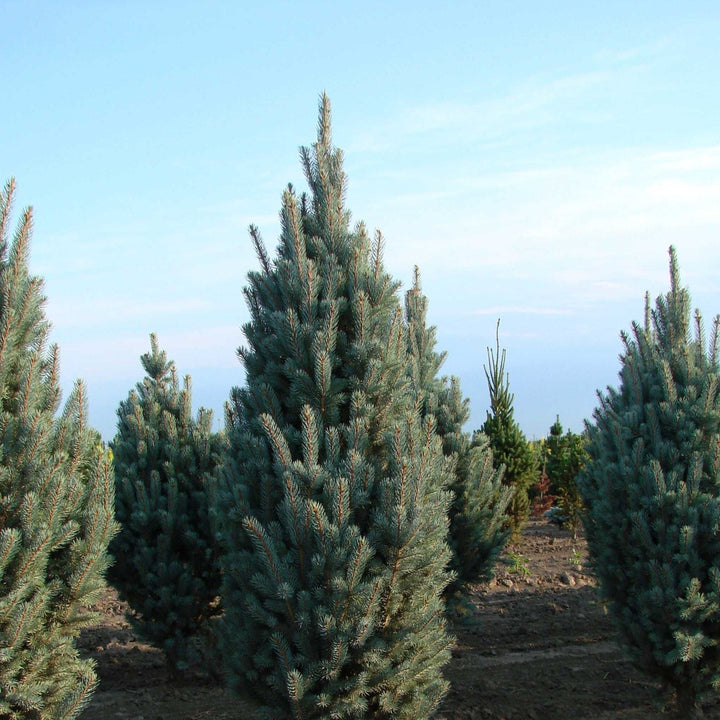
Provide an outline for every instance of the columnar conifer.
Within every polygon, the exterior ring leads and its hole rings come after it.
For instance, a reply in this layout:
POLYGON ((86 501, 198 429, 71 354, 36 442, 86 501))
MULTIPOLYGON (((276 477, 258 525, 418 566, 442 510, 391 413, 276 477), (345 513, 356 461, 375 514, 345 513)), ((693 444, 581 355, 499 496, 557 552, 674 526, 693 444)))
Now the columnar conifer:
MULTIPOLYGON (((514 397, 509 388, 509 378, 505 370, 506 349, 500 349, 499 338, 496 331, 496 346, 495 351, 488 347, 488 366, 484 368, 488 385, 491 407, 482 429, 492 447, 494 460, 497 465, 504 467, 503 482, 513 489, 513 496, 509 506, 509 526, 513 533, 517 534, 528 518, 530 507, 528 491, 533 482, 537 479, 537 459, 530 444, 521 430, 514 417, 514 397)), ((480 439, 477 432, 475 438, 480 439)))
POLYGON ((107 546, 114 532, 112 472, 102 452, 95 447, 96 433, 86 424, 87 402, 83 385, 78 382, 59 416, 58 352, 55 346, 48 347, 49 324, 45 318, 41 278, 29 274, 28 263, 32 219, 31 210, 25 211, 12 240, 8 237, 14 187, 12 180, 0 193, 0 717, 19 720, 51 720, 75 718, 91 696, 96 680, 91 661, 80 659, 74 642, 80 630, 96 618, 86 610, 105 585, 103 576, 109 561, 107 546))
POLYGON ((674 248, 670 248, 670 292, 658 298, 652 311, 647 296, 645 325, 633 324, 631 333, 624 333, 619 386, 599 395, 600 403, 588 427, 590 460, 579 478, 587 509, 586 528, 595 569, 619 629, 624 647, 638 667, 660 679, 666 688, 675 690, 682 714, 691 716, 702 693, 720 684, 720 369, 718 365, 718 317, 707 351, 701 317, 696 310, 693 334, 688 290, 681 287, 674 248))
POLYGON ((255 228, 250 229, 262 269, 250 274, 246 295, 252 320, 244 327, 247 345, 238 351, 246 369, 246 387, 234 390, 228 410, 229 458, 220 480, 218 508, 223 512, 225 620, 219 636, 231 686, 256 698, 261 718, 425 718, 431 715, 447 688, 440 669, 449 657, 450 639, 445 629, 442 593, 448 581, 447 513, 450 470, 431 418, 422 420, 406 376, 407 338, 396 283, 383 268, 381 235, 372 244, 362 223, 352 230, 344 203, 346 183, 340 151, 331 146, 329 101, 322 97, 317 142, 301 155, 311 194, 299 200, 291 187, 283 194, 280 241, 275 258, 271 260, 255 228))
POLYGON ((506 511, 513 491, 502 483, 502 470, 494 469, 492 449, 482 432, 473 441, 463 427, 469 418, 469 400, 462 395, 459 378, 438 376, 447 353, 436 352, 436 328, 427 326, 427 298, 421 290, 419 271, 416 267, 413 287, 406 294, 405 307, 410 353, 408 368, 412 386, 418 397, 422 414, 433 418, 446 456, 453 461, 453 474, 450 488, 454 494, 450 512, 450 545, 453 553, 451 566, 456 576, 448 591, 453 593, 469 584, 488 580, 492 577, 496 561, 509 536, 506 511))
POLYGON ((193 419, 190 379, 187 375, 181 388, 174 365, 160 349, 155 335, 151 335, 151 350, 140 358, 147 375, 118 408, 118 431, 113 444, 116 487, 116 515, 122 529, 111 546, 116 560, 110 578, 133 610, 130 618, 138 634, 164 650, 171 672, 185 669, 190 662, 200 659, 195 652, 199 645, 198 635, 206 631, 209 618, 219 613, 220 572, 213 514, 212 475, 222 450, 221 438, 212 433, 212 412, 201 409, 193 419))

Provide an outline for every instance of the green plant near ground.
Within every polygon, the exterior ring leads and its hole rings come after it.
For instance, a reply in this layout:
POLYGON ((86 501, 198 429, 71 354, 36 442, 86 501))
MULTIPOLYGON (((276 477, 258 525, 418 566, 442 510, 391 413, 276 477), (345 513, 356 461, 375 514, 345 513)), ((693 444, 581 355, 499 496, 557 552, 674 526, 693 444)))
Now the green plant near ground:
POLYGON ((573 548, 573 552, 569 558, 569 562, 575 566, 578 567, 582 565, 582 553, 577 549, 573 548))
POLYGON ((518 553, 511 552, 507 554, 508 572, 525 576, 529 576, 531 573, 528 564, 528 558, 518 553))
POLYGON ((586 506, 585 525, 594 568, 621 635, 624 648, 637 666, 661 682, 665 689, 674 691, 680 712, 685 718, 701 714, 697 704, 720 683, 720 491, 720 368, 718 364, 718 332, 720 318, 715 318, 710 343, 706 344, 701 315, 696 311, 693 324, 689 292, 681 286, 674 248, 670 249, 670 291, 657 299, 652 309, 646 295, 645 325, 635 323, 623 339, 619 387, 600 395, 600 403, 589 426, 589 461, 578 479, 586 506))
POLYGON ((408 340, 396 283, 383 267, 381 235, 371 242, 362 223, 351 229, 345 204, 346 184, 341 155, 331 144, 329 101, 322 97, 317 142, 301 152, 310 195, 299 199, 291 187, 283 194, 280 242, 272 259, 254 227, 251 231, 261 270, 250 273, 246 293, 251 319, 244 327, 247 345, 238 351, 245 368, 246 387, 234 389, 227 411, 228 455, 218 476, 218 503, 224 547, 222 596, 226 608, 218 636, 230 686, 254 699, 262 718, 349 718, 415 720, 432 716, 448 687, 442 673, 452 644, 444 618, 443 592, 450 579, 447 538, 452 462, 446 458, 432 417, 422 418, 407 374, 408 340))
POLYGON ((97 617, 87 610, 105 586, 104 574, 109 562, 107 546, 114 533, 112 471, 102 448, 97 445, 98 434, 87 425, 87 400, 84 387, 79 380, 59 415, 60 395, 57 347, 48 345, 49 324, 44 315, 43 280, 29 273, 28 263, 32 216, 26 209, 11 241, 8 233, 15 183, 9 182, 0 193, 0 451, 0 717, 9 720, 68 720, 77 717, 93 693, 97 680, 91 660, 80 657, 75 643, 79 632, 97 617))

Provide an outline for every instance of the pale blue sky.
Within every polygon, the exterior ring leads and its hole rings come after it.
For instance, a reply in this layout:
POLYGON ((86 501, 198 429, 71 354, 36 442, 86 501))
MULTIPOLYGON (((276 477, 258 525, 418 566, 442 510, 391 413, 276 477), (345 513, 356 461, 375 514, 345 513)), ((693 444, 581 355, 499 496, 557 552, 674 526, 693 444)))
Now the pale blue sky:
POLYGON ((642 316, 644 290, 656 295, 667 288, 667 247, 676 244, 683 279, 708 321, 720 310, 720 84, 720 5, 715 2, 304 2, 44 2, 0 0, 0 59, 5 79, 0 104, 0 181, 15 175, 19 187, 17 207, 34 204, 36 222, 31 270, 44 276, 54 340, 60 344, 63 387, 82 376, 89 385, 91 420, 108 441, 114 435, 117 405, 142 375, 139 359, 153 330, 181 373, 192 374, 195 401, 220 411, 232 385, 243 384, 243 373, 235 354, 247 314, 241 293, 248 270, 257 268, 246 228, 258 223, 269 247, 275 247, 281 191, 288 181, 304 188, 297 147, 314 141, 319 92, 332 98, 334 139, 345 152, 352 216, 385 233, 387 266, 407 286, 418 263, 441 348, 449 352, 444 371, 458 375, 472 408, 472 428, 481 426, 488 404, 483 365, 499 316, 518 421, 529 437, 542 437, 559 413, 563 425, 579 431, 596 404, 595 391, 617 381, 620 330, 642 316))

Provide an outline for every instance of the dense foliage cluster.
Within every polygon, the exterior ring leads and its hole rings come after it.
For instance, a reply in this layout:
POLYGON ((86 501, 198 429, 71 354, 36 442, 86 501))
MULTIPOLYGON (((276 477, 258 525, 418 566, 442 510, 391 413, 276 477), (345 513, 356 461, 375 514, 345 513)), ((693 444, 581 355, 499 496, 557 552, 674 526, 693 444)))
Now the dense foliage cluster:
POLYGON ((151 350, 140 358, 146 376, 120 405, 118 412, 118 431, 113 444, 116 490, 116 516, 122 528, 110 547, 116 560, 109 577, 134 611, 129 617, 137 632, 144 638, 162 648, 173 672, 186 668, 197 656, 197 636, 206 629, 209 618, 219 613, 220 575, 213 508, 212 476, 222 450, 222 439, 212 432, 212 413, 203 409, 193 418, 189 376, 180 387, 174 365, 160 349, 155 335, 151 335, 151 350))
POLYGON ((59 416, 55 416, 60 404, 57 347, 47 347, 49 327, 43 308, 42 279, 29 274, 28 263, 32 218, 30 209, 24 213, 12 240, 8 237, 14 188, 12 180, 0 194, 0 717, 16 720, 57 720, 75 718, 91 696, 96 680, 91 661, 80 658, 74 642, 80 630, 95 619, 86 609, 104 586, 104 572, 108 563, 107 546, 116 528, 113 516, 113 485, 110 467, 96 443, 97 434, 87 426, 85 389, 79 381, 59 416))
POLYGON ((681 288, 675 254, 670 248, 671 291, 658 298, 652 311, 647 299, 645 325, 634 324, 630 334, 623 334, 624 350, 621 360, 619 389, 608 388, 588 427, 590 460, 579 479, 587 510, 585 523, 596 572, 616 620, 626 649, 637 665, 675 690, 682 713, 690 715, 702 693, 720 683, 720 387, 717 348, 719 319, 715 320, 708 352, 698 312, 693 334, 688 290, 681 288))

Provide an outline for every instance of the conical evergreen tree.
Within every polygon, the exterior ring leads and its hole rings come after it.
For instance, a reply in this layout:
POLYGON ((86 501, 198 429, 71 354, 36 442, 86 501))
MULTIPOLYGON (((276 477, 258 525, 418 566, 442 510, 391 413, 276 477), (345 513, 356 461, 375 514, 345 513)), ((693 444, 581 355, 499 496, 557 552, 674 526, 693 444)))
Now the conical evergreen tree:
POLYGON ((251 231, 262 269, 250 274, 246 294, 252 319, 244 328, 248 346, 238 351, 246 369, 247 387, 234 390, 228 413, 230 452, 218 493, 228 551, 224 564, 224 599, 226 610, 220 640, 231 686, 257 698, 260 718, 428 718, 447 689, 440 669, 448 659, 451 642, 445 628, 442 593, 448 581, 447 512, 450 496, 444 489, 450 470, 431 420, 422 423, 406 378, 407 342, 396 282, 383 270, 381 235, 371 245, 362 224, 350 231, 341 152, 331 146, 329 101, 322 97, 317 144, 301 153, 311 195, 299 202, 291 188, 284 193, 281 215, 282 232, 276 258, 271 261, 254 227, 251 231))
POLYGON ((436 329, 427 325, 427 298, 421 290, 419 271, 416 266, 413 287, 406 293, 405 310, 409 342, 409 356, 408 370, 413 390, 418 395, 422 416, 433 418, 445 455, 453 461, 453 474, 450 488, 454 494, 450 512, 450 546, 453 553, 451 567, 456 577, 448 589, 448 594, 461 593, 468 584, 489 580, 493 575, 496 561, 509 536, 506 511, 513 491, 502 483, 502 471, 494 469, 492 449, 482 433, 474 443, 463 427, 469 418, 469 400, 463 397, 458 379, 437 376, 447 354, 436 352, 436 329))
POLYGON ((109 560, 106 548, 116 528, 113 518, 113 483, 109 465, 95 446, 96 434, 87 426, 85 389, 79 381, 59 417, 55 415, 60 403, 57 347, 47 347, 49 327, 43 308, 42 279, 29 274, 28 261, 32 219, 31 210, 26 210, 11 241, 8 237, 14 184, 11 180, 0 194, 0 717, 16 720, 50 720, 75 718, 91 696, 96 682, 92 662, 80 658, 74 643, 81 628, 93 622, 95 616, 85 611, 105 585, 103 576, 109 560))
POLYGON ((697 311, 692 335, 689 291, 681 287, 674 248, 670 249, 671 290, 657 299, 653 312, 646 297, 646 325, 633 324, 631 334, 624 334, 619 387, 600 394, 593 424, 588 424, 590 460, 578 479, 587 508, 585 524, 595 569, 629 655, 640 668, 660 679, 665 687, 675 689, 682 715, 692 716, 701 694, 720 683, 720 448, 720 389, 717 347, 719 318, 715 319, 709 353, 704 340, 701 317, 697 311))
POLYGON ((118 408, 118 431, 113 444, 116 487, 116 515, 122 529, 110 547, 117 560, 111 571, 111 580, 134 611, 129 617, 138 634, 164 650, 171 671, 176 672, 199 660, 199 634, 208 634, 207 621, 220 612, 217 601, 220 590, 220 573, 215 524, 212 475, 223 450, 221 437, 212 433, 212 412, 201 409, 193 419, 190 380, 187 375, 181 388, 174 363, 168 360, 153 333, 150 352, 140 358, 147 375, 118 408))
MULTIPOLYGON (((513 534, 517 534, 525 523, 529 515, 530 505, 528 490, 536 479, 537 473, 537 459, 531 447, 514 418, 514 395, 510 392, 508 375, 505 371, 506 349, 499 350, 499 320, 494 351, 488 347, 488 366, 484 368, 488 385, 491 407, 481 431, 486 436, 493 451, 495 465, 504 467, 503 482, 513 489, 513 496, 509 506, 509 526, 513 534)), ((476 440, 480 439, 476 432, 476 440)))

